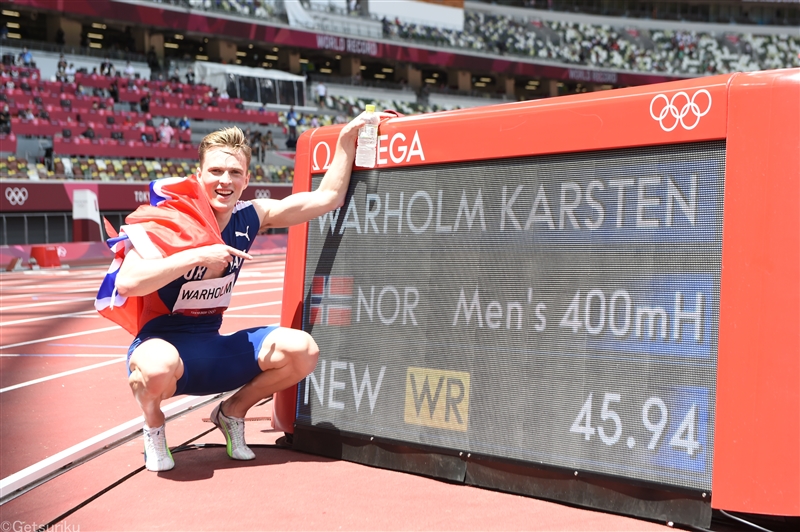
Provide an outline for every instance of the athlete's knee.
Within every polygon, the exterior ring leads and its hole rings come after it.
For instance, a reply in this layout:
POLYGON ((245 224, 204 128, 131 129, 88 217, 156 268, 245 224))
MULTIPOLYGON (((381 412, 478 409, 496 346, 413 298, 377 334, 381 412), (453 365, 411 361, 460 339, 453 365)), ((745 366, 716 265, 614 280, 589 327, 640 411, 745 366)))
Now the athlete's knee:
POLYGON ((153 339, 145 342, 135 349, 130 360, 131 375, 129 379, 129 383, 135 392, 139 389, 144 389, 151 393, 159 394, 172 385, 179 377, 181 362, 177 350, 170 344, 162 340, 153 339))
POLYGON ((313 371, 317 363, 319 355, 319 348, 316 342, 307 332, 294 330, 293 329, 291 341, 288 342, 286 354, 289 356, 295 372, 302 377, 304 377, 313 371))
POLYGON ((293 329, 283 328, 275 331, 274 349, 286 358, 286 362, 291 366, 292 371, 300 376, 299 378, 304 377, 313 371, 316 365, 319 355, 319 347, 311 336, 306 332, 293 329))
POLYGON ((317 364, 320 352, 318 345, 313 338, 308 333, 302 332, 304 336, 305 348, 303 352, 299 357, 298 364, 299 364, 298 371, 304 377, 313 372, 317 364))

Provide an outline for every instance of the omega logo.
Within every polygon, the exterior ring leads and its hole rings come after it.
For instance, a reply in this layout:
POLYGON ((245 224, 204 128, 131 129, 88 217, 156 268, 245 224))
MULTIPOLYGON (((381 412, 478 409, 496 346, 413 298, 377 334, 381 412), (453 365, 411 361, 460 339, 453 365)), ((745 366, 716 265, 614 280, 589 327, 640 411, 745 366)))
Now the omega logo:
POLYGON ((312 155, 313 163, 313 170, 327 170, 330 165, 331 151, 330 147, 327 142, 323 141, 316 144, 313 151, 312 155), (319 163, 318 153, 321 146, 324 146, 325 155, 324 156, 324 162, 321 167, 319 163))

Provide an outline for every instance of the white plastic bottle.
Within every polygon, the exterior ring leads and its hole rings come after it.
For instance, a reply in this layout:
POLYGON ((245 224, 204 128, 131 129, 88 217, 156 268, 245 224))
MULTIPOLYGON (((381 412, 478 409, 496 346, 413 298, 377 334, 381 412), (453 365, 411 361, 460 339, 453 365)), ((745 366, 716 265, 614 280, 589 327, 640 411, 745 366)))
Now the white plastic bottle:
POLYGON ((375 111, 375 106, 369 103, 366 107, 366 116, 367 124, 361 127, 358 134, 355 162, 355 166, 366 168, 373 168, 376 166, 378 131, 378 126, 380 119, 379 115, 375 111))

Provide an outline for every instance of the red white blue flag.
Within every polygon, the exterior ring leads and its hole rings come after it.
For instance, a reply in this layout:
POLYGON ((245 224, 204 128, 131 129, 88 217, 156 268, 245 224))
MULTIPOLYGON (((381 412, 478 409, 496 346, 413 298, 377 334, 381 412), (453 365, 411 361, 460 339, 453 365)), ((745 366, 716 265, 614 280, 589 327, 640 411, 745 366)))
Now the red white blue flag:
POLYGON ((353 289, 353 276, 314 276, 312 280, 311 293, 311 303, 309 320, 310 324, 321 324, 335 326, 346 326, 351 324, 353 289))
POLYGON ((165 178, 150 183, 150 205, 141 206, 126 218, 126 225, 121 226, 120 233, 106 241, 115 256, 100 287, 95 302, 95 307, 100 314, 121 326, 133 335, 137 335, 145 323, 157 316, 171 313, 155 292, 146 296, 123 297, 118 294, 116 288, 116 276, 127 253, 133 248, 145 259, 159 259, 183 250, 211 244, 224 244, 214 213, 204 191, 195 177, 185 178, 165 178))

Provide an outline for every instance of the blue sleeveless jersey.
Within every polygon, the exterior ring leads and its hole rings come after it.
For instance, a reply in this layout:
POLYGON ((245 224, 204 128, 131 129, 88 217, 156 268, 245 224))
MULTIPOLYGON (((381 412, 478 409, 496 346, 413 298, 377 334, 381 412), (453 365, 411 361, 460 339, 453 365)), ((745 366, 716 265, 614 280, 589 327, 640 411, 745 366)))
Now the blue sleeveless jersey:
MULTIPOLYGON (((244 262, 241 257, 234 257, 228 267, 220 278, 206 280, 207 267, 197 266, 157 291, 158 297, 172 313, 156 317, 145 324, 143 330, 153 331, 162 328, 174 330, 218 329, 221 324, 223 311, 229 306, 233 288, 244 262)), ((228 225, 220 233, 225 244, 245 252, 249 251, 260 227, 258 214, 250 201, 239 201, 235 207, 228 225)))

